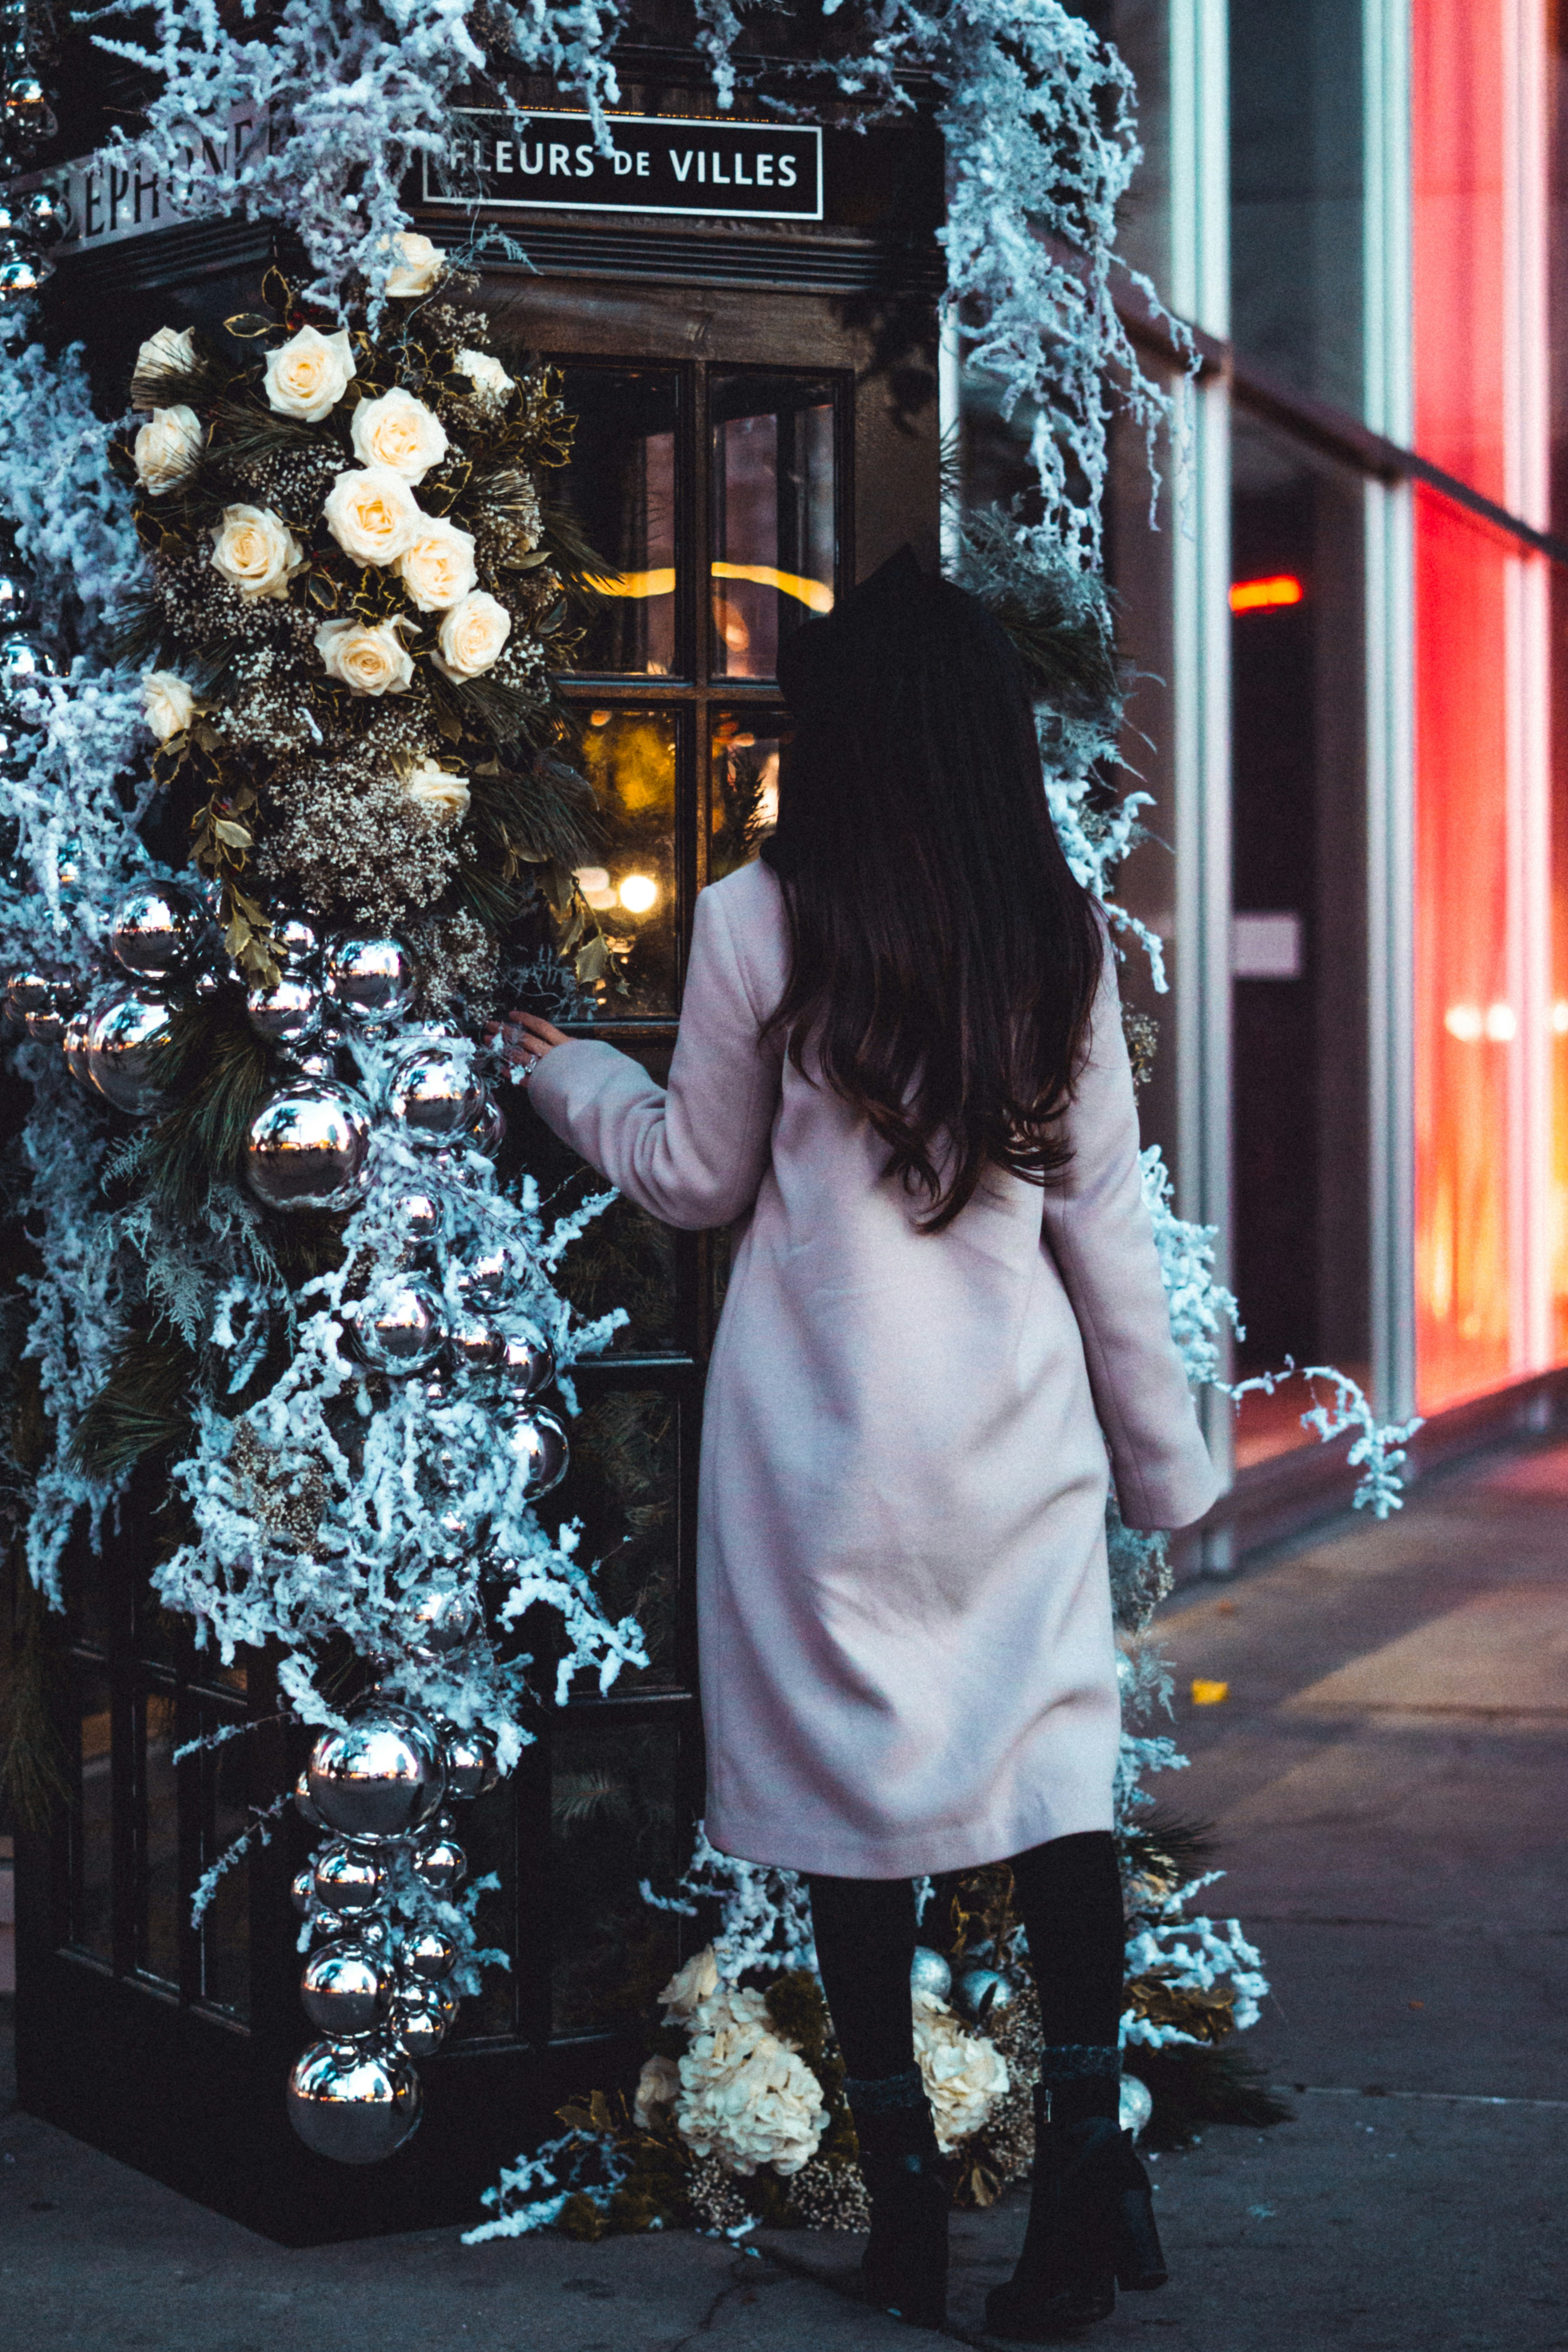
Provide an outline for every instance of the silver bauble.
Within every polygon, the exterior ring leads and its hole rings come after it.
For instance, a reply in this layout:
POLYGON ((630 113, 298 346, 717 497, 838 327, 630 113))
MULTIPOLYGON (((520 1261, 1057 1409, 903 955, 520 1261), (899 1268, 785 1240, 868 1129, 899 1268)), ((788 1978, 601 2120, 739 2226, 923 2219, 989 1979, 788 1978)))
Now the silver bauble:
POLYGON ((247 1147, 247 1177, 252 1192, 267 1205, 277 1209, 336 1211, 350 1207, 356 1198, 369 1139, 369 1123, 362 1105, 340 1086, 311 1080, 289 1086, 272 1097, 252 1122, 247 1147))
POLYGON ((534 1501, 552 1490, 566 1475, 571 1454, 565 1431, 554 1414, 541 1407, 532 1407, 516 1416, 504 1430, 503 1444, 521 1475, 523 1498, 534 1501))
POLYGON ((36 296, 53 272, 53 264, 41 257, 8 246, 0 247, 0 303, 17 301, 36 296))
POLYGON ((336 1079, 338 1068, 336 1054, 319 1047, 290 1053, 289 1056, 289 1066, 301 1079, 322 1083, 331 1083, 336 1079))
POLYGON ((313 1827, 324 1826, 323 1818, 310 1795, 307 1770, 301 1769, 297 1778, 293 1794, 293 1801, 296 1811, 306 1823, 313 1827))
POLYGON ((310 1914, 312 1903, 313 1872, 308 1864, 296 1873, 291 1883, 291 1898, 295 1908, 302 1916, 310 1914))
POLYGON ((436 2053, 457 2019, 459 2003, 445 1984, 415 1980, 400 1985, 392 2000, 386 2029, 390 2037, 406 2057, 422 2061, 436 2053))
POLYGON ((487 1370, 501 1363, 507 1347, 502 1333, 487 1317, 470 1307, 463 1307, 449 1324, 447 1338, 453 1359, 462 1367, 472 1371, 487 1370))
POLYGON ((70 206, 62 194, 53 188, 39 187, 28 192, 20 201, 21 226, 47 250, 59 243, 68 231, 70 222, 70 206))
POLYGON ((290 1045, 301 1043, 315 1034, 321 1021, 321 995, 309 979, 286 971, 272 987, 252 986, 247 991, 246 1010, 250 1025, 258 1034, 276 1044, 290 1045))
POLYGON ((983 2025, 1006 2010, 1013 2001, 1015 1990, 1009 1979, 994 1969, 983 1967, 971 1967, 962 1970, 957 1979, 953 1998, 955 2007, 974 2021, 983 2025))
POLYGON ((394 1066, 389 1094, 390 1108, 415 1140, 437 1145, 457 1136, 472 1124, 482 1106, 484 1091, 468 1054, 437 1041, 407 1048, 394 1066))
POLYGON ((289 2118, 297 2134, 316 2154, 342 2162, 362 2164, 384 2160, 405 2145, 420 2119, 420 2090, 417 2075, 406 2057, 387 2048, 323 2041, 305 2051, 289 2075, 287 2096, 289 2118))
POLYGON ((456 1285, 461 1296, 480 1297, 498 1297, 507 1288, 512 1278, 512 1264, 504 1248, 496 1248, 469 1262, 459 1269, 456 1277, 456 1285))
POLYGON ((1153 2101, 1147 2085, 1136 2075, 1124 2074, 1121 2077, 1119 2099, 1119 2126, 1121 2130, 1130 2131, 1135 2139, 1146 2126, 1152 2113, 1153 2101))
POLYGON ((497 1785, 500 1776, 494 1743, 489 1734, 479 1729, 463 1729, 453 1727, 446 1731, 443 1741, 448 1796, 470 1801, 487 1793, 497 1785))
POLYGON ((271 942, 289 971, 298 977, 302 966, 315 966, 319 947, 318 935, 313 926, 298 917, 285 917, 274 921, 271 928, 271 942))
POLYGON ((308 1767, 310 1795, 329 1825, 344 1835, 369 1843, 408 1836, 440 1808, 447 1780, 438 1741, 427 1726, 409 1710, 374 1699, 355 1714, 342 1729, 326 1732, 317 1741, 308 1767))
POLYGON ((397 940, 383 937, 345 937, 328 943, 323 956, 322 982, 325 994, 335 1008, 362 1024, 377 1025, 394 1021, 407 1010, 414 993, 415 975, 409 953, 397 940))
POLYGON ((0 629, 8 629, 29 625, 36 617, 37 602, 32 582, 26 573, 7 563, 0 566, 0 629))
POLYGON ((15 968, 7 976, 5 988, 7 999, 19 1014, 45 1010, 49 1004, 54 980, 51 971, 33 964, 15 968))
POLYGON ((86 860, 82 843, 79 837, 69 836, 60 841, 56 847, 54 859, 56 877, 59 888, 63 891, 79 889, 84 885, 86 860))
POLYGON ((68 1017, 67 1012, 57 1005, 52 1004, 41 1010, 26 1015, 25 1024, 26 1034, 36 1043, 62 1044, 68 1017))
POLYGON ((554 1379, 555 1364, 552 1351, 547 1342, 521 1335, 513 1335, 506 1340, 499 1366, 503 1380, 518 1397, 525 1398, 546 1387, 554 1379))
POLYGON ((432 1282, 416 1272, 388 1276, 377 1283, 367 1297, 355 1303, 352 1330, 361 1355, 374 1368, 387 1373, 416 1373, 431 1366, 446 1342, 447 1328, 441 1297, 432 1282))
POLYGON ((311 1887, 317 1902, 330 1910, 350 1915, 373 1908, 381 1898, 384 1879, 384 1866, 373 1853, 361 1846, 342 1842, 323 1849, 315 1859, 311 1887))
POLYGON ((5 131, 21 144, 25 152, 33 152, 58 134, 58 121, 43 82, 28 65, 7 82, 4 95, 5 131))
POLYGON ((196 902, 184 892, 163 884, 142 883, 122 893, 110 919, 109 942, 110 951, 123 969, 137 978, 161 982, 184 970, 192 961, 204 927, 204 915, 196 902))
POLYGON ((90 1013, 85 1008, 73 1013, 66 1024, 60 1041, 65 1066, 71 1076, 87 1090, 94 1091, 94 1085, 89 1064, 90 1013))
POLYGON ((411 1860, 416 1875, 434 1893, 444 1897, 453 1893, 461 1884, 467 1873, 467 1857, 462 1848, 450 1836, 441 1835, 416 1848, 411 1860))
POLYGON ((333 2038, 345 2038, 373 2032, 385 2017, 395 1984, 382 1958, 356 1941, 350 1939, 320 1946, 308 1959, 300 1982, 301 2002, 312 2023, 333 2038))
POLYGON ((135 1116, 162 1108, 165 1097, 152 1082, 148 1067, 156 1051, 170 1042, 173 1033, 171 1004, 147 988, 114 989, 95 1004, 89 1032, 87 1061, 92 1081, 101 1094, 119 1109, 135 1116))
POLYGON ((493 1158, 501 1149, 507 1131, 505 1114, 499 1103, 487 1095, 483 1108, 469 1131, 468 1139, 472 1147, 487 1156, 493 1158))
POLYGON ((57 674, 55 662, 47 648, 30 634, 18 630, 0 637, 0 698, 37 686, 57 674))
POLYGON ((439 1927, 429 1926, 407 1930, 403 1936, 398 1953, 399 1965, 404 1971, 424 1981, 437 1982, 449 1974, 457 1961, 457 1947, 451 1937, 439 1927))
POLYGON ((946 2000, 952 1986, 952 1970, 944 1957, 931 1948, 917 1946, 912 1958, 910 1970, 910 1992, 929 1994, 941 2000, 946 2000))
POLYGON ((440 1214, 437 1202, 429 1192, 412 1189, 399 1197, 395 1203, 395 1214, 407 1238, 415 1244, 425 1244, 434 1239, 439 1229, 440 1214))
POLYGON ((410 1643, 420 1653, 438 1657, 459 1648, 471 1638, 479 1622, 479 1608, 472 1595, 458 1589, 444 1588, 423 1594, 412 1610, 408 1630, 410 1643))

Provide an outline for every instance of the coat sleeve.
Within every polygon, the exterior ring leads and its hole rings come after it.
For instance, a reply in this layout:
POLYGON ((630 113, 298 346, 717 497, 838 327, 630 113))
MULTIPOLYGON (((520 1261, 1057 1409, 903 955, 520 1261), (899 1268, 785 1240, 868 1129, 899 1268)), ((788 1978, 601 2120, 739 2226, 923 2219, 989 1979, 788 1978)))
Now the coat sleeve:
POLYGON ((1107 940, 1102 977, 1092 1013, 1089 1055, 1064 1124, 1073 1156, 1061 1179, 1047 1185, 1043 1229, 1079 1325, 1096 1410, 1110 1447, 1120 1508, 1127 1525, 1140 1529, 1177 1528, 1201 1518, 1219 1492, 1179 1354, 1171 1335, 1166 1297, 1150 1216, 1142 1197, 1137 1111, 1121 1017, 1114 955, 1107 940))
POLYGON ((637 1063, 604 1041, 573 1040, 544 1055, 528 1085, 533 1106, 548 1125, 616 1187, 656 1218, 679 1228, 698 1230, 729 1224, 751 1209, 768 1163, 773 1121, 780 1089, 782 1045, 762 1034, 770 1007, 754 1006, 724 907, 712 890, 698 898, 687 980, 668 1090, 654 1083, 637 1063))

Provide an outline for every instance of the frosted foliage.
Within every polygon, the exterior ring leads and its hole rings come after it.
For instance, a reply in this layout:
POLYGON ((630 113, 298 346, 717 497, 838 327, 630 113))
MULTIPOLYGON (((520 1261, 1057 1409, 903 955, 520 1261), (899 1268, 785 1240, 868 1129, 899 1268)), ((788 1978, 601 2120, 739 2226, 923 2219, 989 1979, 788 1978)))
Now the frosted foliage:
POLYGON ((711 1948, 720 1976, 735 1980, 747 1969, 816 1971, 816 1952, 807 1890, 799 1874, 744 1861, 721 1853, 708 1839, 704 1822, 698 1822, 693 1855, 672 1896, 660 1896, 647 1881, 641 1882, 641 1897, 654 1907, 695 1917, 700 1899, 715 1900, 720 1907, 721 1931, 711 1948))

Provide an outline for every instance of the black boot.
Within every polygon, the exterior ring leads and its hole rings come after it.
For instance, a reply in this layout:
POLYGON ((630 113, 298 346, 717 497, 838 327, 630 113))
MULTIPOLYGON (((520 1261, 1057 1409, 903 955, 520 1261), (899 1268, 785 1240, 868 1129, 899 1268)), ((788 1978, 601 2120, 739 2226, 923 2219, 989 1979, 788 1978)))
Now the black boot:
POLYGON ((1030 2213, 1025 2244, 1013 2279, 986 2296, 988 2332, 1011 2342, 1048 2343, 1070 2337, 1111 2314, 1118 2283, 1126 2290, 1150 2290, 1164 2284, 1167 2275, 1156 2230, 1147 2175, 1133 2150, 1132 2137, 1107 2116, 1089 2116, 1068 2122, 1051 2122, 1049 2092, 1043 2086, 1036 2090, 1036 2152, 1030 2213))
POLYGON ((948 2222, 952 2199, 951 2171, 938 2150, 931 2113, 918 2068, 882 2079, 848 2079, 846 2084, 871 2206, 870 2235, 861 2269, 867 2303, 917 2326, 937 2330, 945 2323, 948 2263, 948 2222))

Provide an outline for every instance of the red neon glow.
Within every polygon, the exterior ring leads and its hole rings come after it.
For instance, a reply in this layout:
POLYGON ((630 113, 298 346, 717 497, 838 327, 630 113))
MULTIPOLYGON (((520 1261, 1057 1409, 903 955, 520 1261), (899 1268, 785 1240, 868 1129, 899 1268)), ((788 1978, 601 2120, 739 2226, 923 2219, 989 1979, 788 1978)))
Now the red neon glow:
POLYGON ((1234 614, 1276 609, 1300 604, 1303 601, 1304 592, 1300 580, 1294 575, 1281 574, 1233 583, 1229 591, 1229 607, 1234 614))

